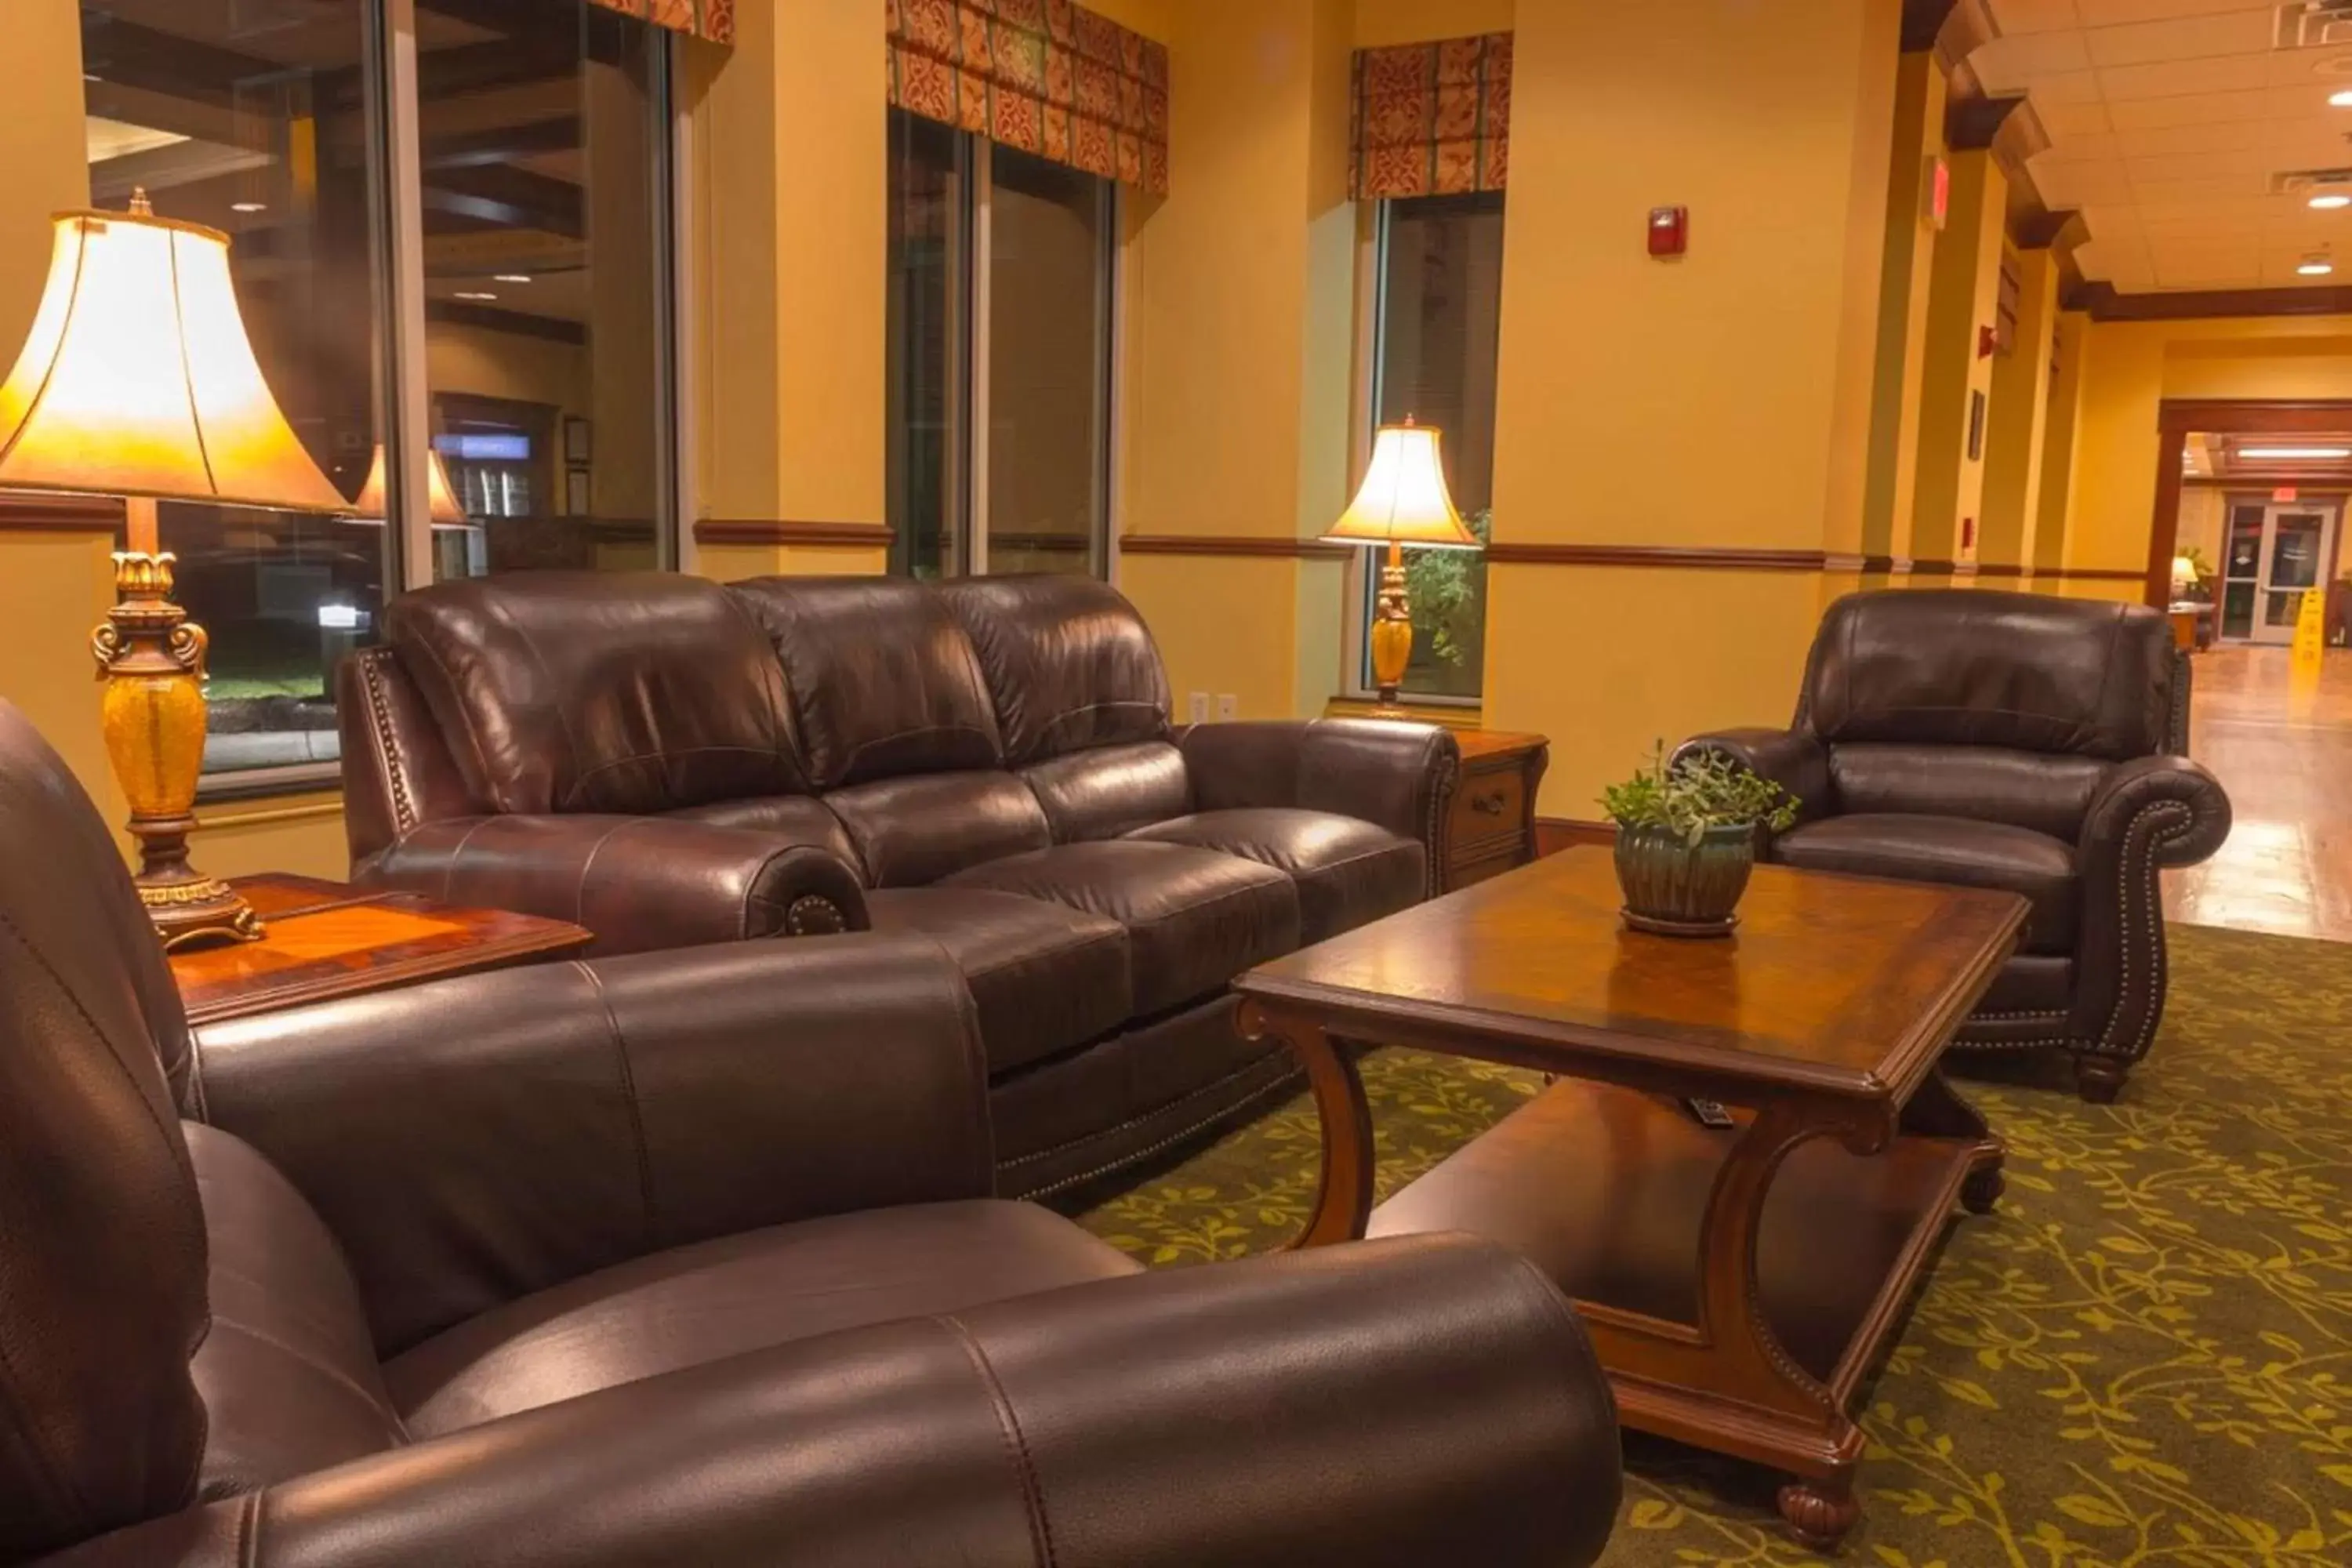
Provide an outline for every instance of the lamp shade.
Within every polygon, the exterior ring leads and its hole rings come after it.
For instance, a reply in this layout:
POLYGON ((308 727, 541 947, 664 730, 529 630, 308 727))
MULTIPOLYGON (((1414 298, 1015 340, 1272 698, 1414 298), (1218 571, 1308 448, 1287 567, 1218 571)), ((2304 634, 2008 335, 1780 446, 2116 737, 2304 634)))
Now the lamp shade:
POLYGON ((1452 502, 1444 479, 1438 429, 1408 423, 1383 426, 1378 431, 1369 468, 1356 498, 1339 521, 1322 537, 1328 542, 1349 543, 1398 543, 1417 548, 1483 549, 1478 537, 1467 528, 1452 502))
POLYGON ((2177 584, 2192 584, 2199 580, 2199 572, 2195 562, 2184 555, 2175 555, 2172 564, 2172 579, 2177 584))
MULTIPOLYGON (((456 497, 439 451, 428 448, 428 500, 430 521, 436 527, 465 527, 469 520, 456 497)), ((387 516, 387 448, 380 443, 375 447, 372 464, 360 495, 349 506, 357 521, 382 523, 387 516)))
POLYGON ((206 227, 153 217, 140 197, 130 213, 68 213, 56 216, 50 276, 29 337, 0 392, 0 487, 324 512, 351 510, 290 428, 269 390, 249 342, 232 284, 226 236, 206 227))

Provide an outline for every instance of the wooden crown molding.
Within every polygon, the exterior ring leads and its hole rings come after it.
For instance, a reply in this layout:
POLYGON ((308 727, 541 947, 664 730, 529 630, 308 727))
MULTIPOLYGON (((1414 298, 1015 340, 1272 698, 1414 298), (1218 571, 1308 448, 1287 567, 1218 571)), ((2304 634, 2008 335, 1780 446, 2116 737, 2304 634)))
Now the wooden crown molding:
POLYGON ((1119 537, 1118 545, 1121 554, 1140 554, 1327 560, 1346 560, 1357 547, 1318 540, 1270 536, 1127 534, 1119 537))
POLYGON ((783 520, 733 520, 702 519, 694 523, 694 540, 699 545, 751 545, 888 548, 896 537, 887 524, 783 520))
POLYGON ((2187 433, 2273 435, 2314 434, 2336 435, 2352 428, 2352 400, 2233 400, 2164 399, 2158 405, 2159 429, 2168 435, 2187 433))
POLYGON ((2238 317, 2278 317, 2352 314, 2352 287, 2335 286, 2123 294, 2105 281, 2085 282, 2068 292, 2066 308, 2085 310, 2097 321, 2145 321, 2238 317))
POLYGON ((111 534, 123 525, 124 507, 121 500, 103 498, 23 492, 0 492, 0 531, 25 531, 96 533, 111 534))

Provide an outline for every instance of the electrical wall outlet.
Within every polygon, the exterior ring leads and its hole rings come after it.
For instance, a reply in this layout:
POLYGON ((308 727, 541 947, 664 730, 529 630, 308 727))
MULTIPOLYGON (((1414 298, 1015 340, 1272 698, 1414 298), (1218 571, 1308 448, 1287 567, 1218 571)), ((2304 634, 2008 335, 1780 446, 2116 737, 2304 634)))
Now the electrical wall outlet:
POLYGON ((1210 694, 1204 691, 1192 691, 1189 697, 1189 721, 1194 724, 1207 723, 1210 716, 1210 694))
POLYGON ((1235 721, 1239 716, 1238 698, 1234 693, 1219 694, 1217 700, 1217 716, 1220 721, 1235 721))

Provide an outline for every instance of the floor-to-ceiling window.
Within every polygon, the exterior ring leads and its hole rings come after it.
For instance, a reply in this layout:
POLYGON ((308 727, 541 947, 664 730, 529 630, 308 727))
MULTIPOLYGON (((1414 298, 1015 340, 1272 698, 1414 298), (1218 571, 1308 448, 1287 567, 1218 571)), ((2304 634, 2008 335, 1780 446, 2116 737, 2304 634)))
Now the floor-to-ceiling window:
POLYGON ((888 297, 888 503, 894 571, 920 576, 1036 571, 1102 574, 1108 571, 1109 404, 1115 195, 1111 182, 894 110, 890 114, 888 297))
MULTIPOLYGON (((1486 194, 1391 199, 1380 204, 1376 230, 1373 414, 1378 424, 1412 420, 1441 430, 1448 486, 1458 510, 1482 539, 1487 536, 1491 503, 1503 243, 1503 195, 1486 194)), ((1423 697, 1476 699, 1482 690, 1487 573, 1483 554, 1449 550, 1405 552, 1415 639, 1402 689, 1423 697)), ((1377 574, 1368 573, 1359 615, 1369 621, 1377 574)), ((1369 662, 1357 675, 1360 689, 1370 688, 1369 662)))
POLYGON ((91 0, 81 6, 89 166, 93 205, 121 208, 142 188, 161 216, 208 224, 230 235, 232 272, 247 330, 274 395, 312 457, 354 506, 349 519, 164 505, 162 544, 179 557, 179 599, 210 635, 206 792, 297 787, 334 778, 333 666, 372 637, 387 595, 436 577, 535 565, 619 567, 669 563, 673 527, 667 33, 584 0, 91 0), (429 547, 404 552, 401 516, 430 510, 429 547), (410 470, 428 478, 430 495, 404 497, 410 470))

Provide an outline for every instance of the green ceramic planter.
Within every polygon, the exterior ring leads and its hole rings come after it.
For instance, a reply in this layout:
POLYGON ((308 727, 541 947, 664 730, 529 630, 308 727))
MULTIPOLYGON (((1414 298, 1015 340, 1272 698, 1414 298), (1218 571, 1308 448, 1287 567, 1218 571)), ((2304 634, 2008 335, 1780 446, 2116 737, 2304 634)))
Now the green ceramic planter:
POLYGON ((1629 927, 1659 934, 1702 937, 1728 935, 1737 924, 1736 908, 1748 885, 1754 862, 1756 832, 1751 826, 1708 828, 1695 847, 1677 832, 1659 827, 1620 828, 1615 843, 1615 866, 1624 899, 1623 917, 1629 927))

